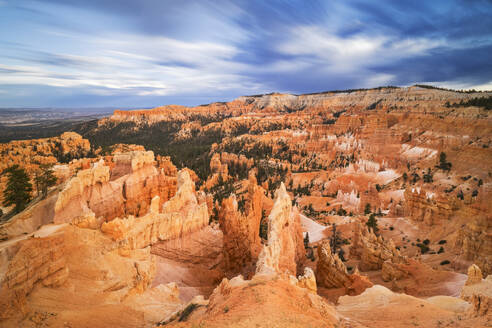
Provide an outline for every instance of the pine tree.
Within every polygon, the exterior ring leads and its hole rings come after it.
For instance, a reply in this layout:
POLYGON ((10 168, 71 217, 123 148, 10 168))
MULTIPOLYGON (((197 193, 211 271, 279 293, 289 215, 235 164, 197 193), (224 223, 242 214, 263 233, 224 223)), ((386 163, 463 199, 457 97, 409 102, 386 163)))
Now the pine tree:
POLYGON ((307 249, 309 245, 309 234, 310 233, 306 232, 306 235, 304 239, 304 245, 305 249, 307 249))
POLYGON ((267 220, 266 211, 264 210, 262 210, 262 217, 260 221, 260 223, 259 236, 264 240, 268 240, 268 224, 267 220))
POLYGON ((36 173, 35 180, 36 185, 38 192, 38 196, 40 191, 41 191, 44 199, 46 197, 48 192, 48 188, 56 184, 57 178, 53 173, 52 167, 53 166, 44 164, 40 166, 41 170, 42 170, 41 173, 36 173))
POLYGON ((332 235, 330 239, 330 244, 331 250, 333 254, 337 253, 337 250, 340 249, 343 242, 339 231, 337 231, 336 225, 334 222, 332 225, 332 235))
POLYGON ((374 214, 371 214, 366 224, 374 233, 377 233, 379 230, 377 222, 377 220, 374 214))
POLYGON ((3 205, 8 206, 15 205, 14 210, 15 214, 21 212, 27 205, 31 199, 32 186, 30 182, 27 174, 23 168, 20 168, 17 164, 5 169, 3 173, 8 175, 8 181, 6 187, 4 191, 4 196, 3 205))
POLYGON ((447 157, 445 153, 443 152, 441 152, 439 156, 439 165, 437 165, 437 167, 445 171, 450 171, 451 167, 452 167, 452 163, 448 162, 447 161, 447 157))
POLYGON ((433 182, 433 176, 430 168, 428 168, 427 173, 426 172, 423 176, 423 179, 425 183, 429 183, 433 182))

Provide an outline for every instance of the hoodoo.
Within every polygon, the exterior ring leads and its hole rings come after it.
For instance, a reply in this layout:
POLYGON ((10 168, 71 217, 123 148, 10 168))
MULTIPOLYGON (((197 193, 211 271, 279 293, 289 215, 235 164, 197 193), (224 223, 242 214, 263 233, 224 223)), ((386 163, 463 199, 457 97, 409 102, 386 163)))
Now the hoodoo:
POLYGON ((0 145, 5 171, 0 180, 3 197, 11 197, 14 185, 23 190, 20 208, 13 203, 2 207, 0 226, 0 326, 5 327, 294 327, 388 327, 438 326, 485 327, 490 320, 491 245, 492 147, 492 113, 476 99, 490 99, 492 92, 458 92, 426 87, 412 86, 301 95, 275 94, 241 97, 228 103, 215 103, 196 107, 166 106, 148 110, 115 111, 113 115, 80 127, 80 134, 64 133, 60 137, 12 142, 0 145))

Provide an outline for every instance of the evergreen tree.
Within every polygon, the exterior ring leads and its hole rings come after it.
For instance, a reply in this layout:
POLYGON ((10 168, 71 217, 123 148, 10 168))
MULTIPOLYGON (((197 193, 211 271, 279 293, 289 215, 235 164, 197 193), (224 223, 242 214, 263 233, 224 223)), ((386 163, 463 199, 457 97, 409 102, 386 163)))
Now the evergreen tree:
POLYGON ((450 171, 452 164, 449 162, 447 162, 447 158, 446 154, 447 153, 441 152, 439 156, 439 165, 437 165, 437 167, 445 171, 450 171))
POLYGON ((264 240, 268 240, 268 224, 267 220, 266 211, 264 210, 262 210, 262 217, 260 223, 259 236, 264 240))
POLYGON ((48 192, 48 188, 56 184, 57 178, 53 173, 52 167, 53 166, 44 164, 40 166, 41 169, 41 173, 36 172, 35 181, 37 189, 39 196, 40 190, 44 199, 46 197, 48 192))
POLYGON ((428 168, 427 174, 426 172, 423 176, 423 179, 425 183, 429 183, 433 182, 433 176, 430 168, 428 168))
POLYGON ((340 249, 338 253, 339 258, 343 261, 345 262, 346 260, 344 257, 345 252, 342 247, 341 249, 340 247, 340 249))
POLYGON ((309 234, 310 233, 306 232, 306 235, 304 239, 304 245, 305 249, 307 249, 309 245, 309 234))
POLYGON ((366 224, 374 233, 377 233, 379 230, 376 217, 375 218, 375 214, 371 214, 366 224))
POLYGON ((27 174, 23 168, 20 168, 17 164, 5 169, 3 173, 8 175, 8 181, 6 187, 4 191, 4 196, 3 205, 8 206, 15 205, 14 210, 15 214, 21 212, 27 205, 31 199, 32 186, 30 182, 27 174))
POLYGON ((337 231, 336 225, 334 222, 332 225, 332 235, 330 239, 330 244, 331 250, 333 254, 337 253, 337 250, 340 249, 343 242, 339 231, 337 231))

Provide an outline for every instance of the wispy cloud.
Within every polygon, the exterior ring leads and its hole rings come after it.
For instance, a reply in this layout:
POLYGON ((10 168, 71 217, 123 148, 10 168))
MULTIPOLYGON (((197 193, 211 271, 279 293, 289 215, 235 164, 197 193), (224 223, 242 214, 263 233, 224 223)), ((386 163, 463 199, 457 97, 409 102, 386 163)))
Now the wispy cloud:
POLYGON ((492 70, 489 60, 492 49, 492 3, 476 1, 470 3, 459 0, 436 0, 431 3, 417 4, 410 0, 373 2, 350 0, 341 2, 309 1, 239 1, 103 0, 0 0, 0 106, 39 102, 40 106, 74 102, 74 105, 99 104, 102 98, 114 105, 133 103, 145 105, 163 104, 170 101, 187 104, 233 98, 240 95, 275 91, 299 93, 335 89, 366 87, 388 84, 403 85, 425 81, 461 88, 490 85, 492 70))
POLYGON ((75 87, 79 86, 104 87, 104 95, 111 89, 127 90, 141 96, 156 95, 185 94, 191 92, 214 92, 214 90, 242 89, 252 91, 262 88, 260 84, 251 82, 249 78, 241 75, 241 71, 247 70, 247 65, 236 62, 232 59, 241 51, 236 47, 230 44, 207 42, 187 42, 164 37, 132 34, 121 34, 93 37, 65 34, 64 38, 76 40, 85 49, 83 53, 74 54, 68 53, 51 53, 37 50, 29 52, 22 61, 24 65, 1 65, 0 68, 13 73, 8 76, 0 76, 0 84, 40 84, 59 87, 75 87))
POLYGON ((310 60, 312 64, 320 69, 324 69, 332 73, 346 73, 364 69, 382 63, 387 63, 409 57, 428 55, 430 50, 446 45, 443 41, 424 38, 410 38, 402 39, 385 35, 374 35, 358 34, 347 37, 340 37, 334 32, 328 31, 318 26, 297 26, 292 28, 288 40, 278 45, 278 51, 287 55, 299 56, 305 65, 306 60, 310 60))

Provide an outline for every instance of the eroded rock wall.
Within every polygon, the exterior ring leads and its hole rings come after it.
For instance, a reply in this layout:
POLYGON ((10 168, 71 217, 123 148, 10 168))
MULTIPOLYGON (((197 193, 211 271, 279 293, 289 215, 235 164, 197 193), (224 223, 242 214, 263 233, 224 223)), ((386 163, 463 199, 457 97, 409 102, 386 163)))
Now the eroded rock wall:
POLYGON ((316 280, 319 285, 328 288, 345 288, 346 293, 350 295, 357 295, 363 292, 366 288, 373 287, 371 281, 366 277, 361 275, 357 272, 349 274, 345 265, 339 257, 338 255, 331 252, 330 243, 328 240, 323 240, 318 246, 318 260, 316 268, 316 280))
MULTIPOLYGON (((2 159, 0 162, 0 172, 13 165, 18 165, 26 170, 29 176, 34 180, 35 172, 41 172, 40 165, 54 165, 54 174, 59 178, 57 183, 62 183, 68 174, 69 177, 72 173, 67 166, 57 165, 61 162, 67 163, 70 160, 84 157, 88 155, 91 149, 89 141, 78 134, 74 132, 66 132, 57 137, 38 139, 13 141, 6 143, 0 143, 0 152, 2 159)), ((7 180, 6 174, 0 177, 0 200, 2 199, 7 180)), ((37 193, 36 186, 33 180, 34 195, 37 193)))
POLYGON ((261 249, 261 239, 259 235, 260 223, 262 218, 264 190, 256 184, 255 174, 251 174, 248 182, 247 193, 244 202, 244 209, 238 210, 238 201, 235 195, 223 200, 219 216, 219 221, 220 227, 224 234, 224 246, 223 250, 224 256, 224 265, 226 270, 247 275, 248 271, 253 271, 261 249))
POLYGON ((32 290, 36 284, 41 284, 45 286, 57 286, 63 284, 68 276, 68 270, 66 264, 66 254, 63 228, 58 226, 47 226, 36 235, 20 241, 1 245, 0 252, 1 258, 0 265, 0 319, 8 318, 24 308, 27 296, 32 290))
POLYGON ((208 225, 209 219, 206 201, 199 202, 196 196, 194 188, 194 184, 187 170, 181 170, 178 174, 178 190, 175 195, 160 208, 160 199, 156 195, 152 200, 150 213, 138 218, 131 216, 123 218, 117 218, 113 220, 102 224, 101 229, 104 233, 110 236, 126 248, 131 249, 140 249, 151 245, 159 241, 164 241, 178 238, 198 230, 208 225))
POLYGON ((282 182, 279 188, 276 192, 274 204, 268 219, 268 240, 266 245, 264 245, 259 255, 256 270, 256 274, 271 274, 288 272, 295 275, 297 272, 297 265, 305 255, 302 233, 299 214, 295 208, 293 210, 291 199, 287 192, 282 182))
POLYGON ((163 170, 155 167, 153 152, 132 151, 134 152, 115 154, 113 161, 114 165, 112 169, 101 160, 88 169, 78 172, 77 176, 71 179, 60 193, 55 206, 54 223, 71 222, 92 214, 97 218, 101 217, 106 221, 127 215, 141 216, 148 212, 150 201, 154 196, 158 195, 162 204, 174 195, 176 182, 174 177, 166 175, 163 170))
POLYGON ((396 248, 392 239, 384 240, 381 236, 377 236, 360 223, 355 225, 355 231, 353 240, 353 244, 350 250, 350 253, 355 256, 360 258, 360 269, 363 271, 379 270, 383 268, 383 263, 388 260, 397 263, 403 261, 403 258, 396 248))

